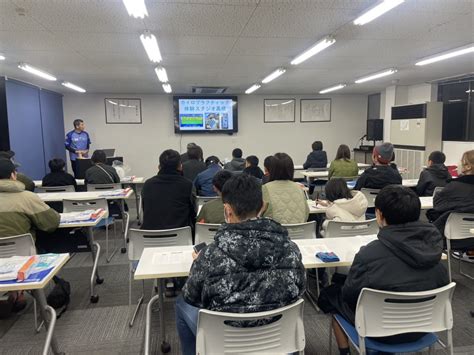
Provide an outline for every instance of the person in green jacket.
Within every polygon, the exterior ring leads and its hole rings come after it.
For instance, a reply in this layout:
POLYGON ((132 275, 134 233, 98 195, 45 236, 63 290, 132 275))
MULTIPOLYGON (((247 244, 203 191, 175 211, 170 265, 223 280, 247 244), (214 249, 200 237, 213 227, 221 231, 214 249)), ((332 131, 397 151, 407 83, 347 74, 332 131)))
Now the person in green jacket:
MULTIPOLYGON (((17 172, 17 181, 18 181, 22 182, 25 186, 26 190, 34 192, 35 188, 35 186, 34 181, 27 176, 21 173, 17 172)), ((19 167, 21 165, 14 161, 15 152, 10 150, 8 151, 0 151, 0 159, 6 159, 12 161, 12 163, 16 166, 14 167, 19 167)))
POLYGON ((234 174, 227 170, 221 170, 215 174, 212 181, 214 190, 218 193, 219 198, 209 201, 204 204, 200 210, 196 220, 199 223, 204 223, 221 224, 225 222, 224 211, 224 207, 221 196, 222 194, 221 192, 224 185, 234 174))
POLYGON ((353 160, 351 160, 350 150, 348 146, 342 143, 338 148, 335 160, 331 162, 328 173, 329 180, 333 177, 358 177, 358 167, 357 163, 353 160))

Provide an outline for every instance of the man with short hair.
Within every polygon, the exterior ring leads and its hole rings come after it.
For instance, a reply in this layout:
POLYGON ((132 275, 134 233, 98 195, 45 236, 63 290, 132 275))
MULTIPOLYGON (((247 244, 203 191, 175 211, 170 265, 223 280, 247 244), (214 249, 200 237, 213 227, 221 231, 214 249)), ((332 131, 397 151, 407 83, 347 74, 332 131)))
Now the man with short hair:
POLYGON ((262 205, 262 194, 260 185, 256 179, 246 174, 240 174, 233 177, 224 184, 222 191, 226 223, 220 227, 212 243, 193 256, 195 258, 181 296, 176 301, 176 321, 183 355, 195 354, 195 339, 199 308, 221 312, 244 313, 268 311, 294 303, 304 294, 306 282, 305 272, 300 251, 296 245, 289 239, 287 230, 278 223, 270 219, 257 217, 262 205))
POLYGON ((235 148, 232 152, 232 160, 224 165, 224 169, 234 172, 239 172, 244 170, 245 168, 245 160, 242 158, 243 154, 242 150, 239 148, 235 148))
POLYGON ((89 135, 85 130, 84 120, 80 119, 75 119, 73 122, 74 130, 67 133, 65 141, 65 147, 69 152, 71 164, 75 176, 77 179, 77 164, 76 160, 79 159, 88 157, 89 148, 91 143, 89 135))
POLYGON ((107 159, 104 150, 95 150, 91 158, 93 164, 90 168, 86 170, 85 175, 85 184, 103 184, 120 183, 120 178, 117 172, 114 167, 106 164, 107 159))
POLYGON ((199 151, 199 159, 197 159, 201 161, 203 160, 202 153, 202 149, 196 143, 190 142, 192 143, 188 143, 186 147, 187 151, 185 153, 181 154, 181 162, 184 163, 189 160, 189 150, 192 149, 198 149, 199 151))
MULTIPOLYGON (((33 180, 24 174, 21 173, 17 171, 16 173, 17 175, 17 180, 25 185, 25 190, 29 191, 34 192, 35 188, 35 185, 33 180)), ((5 159, 9 160, 14 164, 15 168, 21 167, 20 166, 20 164, 14 161, 15 152, 10 150, 8 151, 0 151, 0 159, 5 159)))
POLYGON ((450 180, 451 180, 451 176, 446 166, 444 165, 446 158, 445 154, 440 151, 433 151, 429 156, 427 166, 421 173, 416 187, 416 191, 419 196, 432 196, 436 187, 445 187, 450 180))
POLYGON ((197 175, 206 169, 206 164, 203 162, 201 157, 202 151, 200 147, 192 147, 187 150, 188 161, 182 162, 183 168, 183 176, 193 182, 197 175))
POLYGON ((226 170, 222 170, 217 172, 212 180, 214 190, 218 194, 219 198, 206 202, 202 207, 196 220, 200 223, 206 223, 221 224, 225 222, 224 213, 224 208, 221 196, 222 192, 221 192, 224 185, 233 175, 232 173, 226 170))

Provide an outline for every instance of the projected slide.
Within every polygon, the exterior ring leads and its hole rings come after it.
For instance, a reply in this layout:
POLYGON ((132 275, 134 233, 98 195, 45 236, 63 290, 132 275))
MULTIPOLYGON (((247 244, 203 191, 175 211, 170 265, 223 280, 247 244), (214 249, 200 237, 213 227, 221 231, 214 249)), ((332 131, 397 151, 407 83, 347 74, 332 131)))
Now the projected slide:
POLYGON ((179 99, 179 125, 181 131, 192 130, 194 131, 199 130, 205 131, 212 130, 233 130, 233 111, 232 100, 228 99, 179 99))

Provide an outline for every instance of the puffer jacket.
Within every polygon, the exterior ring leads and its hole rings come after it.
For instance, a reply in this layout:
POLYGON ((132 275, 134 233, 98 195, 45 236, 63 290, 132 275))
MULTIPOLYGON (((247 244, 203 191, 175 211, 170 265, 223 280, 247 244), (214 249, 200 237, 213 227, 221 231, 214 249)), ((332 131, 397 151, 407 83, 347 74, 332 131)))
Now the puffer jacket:
POLYGON ((306 281, 304 268, 301 254, 297 246, 290 240, 286 229, 274 221, 264 218, 258 218, 235 224, 223 224, 216 234, 213 242, 201 251, 191 267, 189 277, 183 289, 183 296, 186 302, 197 307, 222 312, 244 313, 266 311, 284 306, 293 303, 301 297, 305 290, 306 281))
POLYGON ((288 180, 276 180, 265 184, 262 187, 263 201, 268 204, 268 206, 264 213, 264 217, 269 217, 282 224, 292 224, 303 223, 307 221, 309 214, 309 207, 303 189, 295 182, 288 180))
POLYGON ((368 204, 367 198, 359 191, 350 191, 353 197, 349 199, 344 198, 333 201, 332 205, 327 208, 326 214, 326 218, 329 220, 343 221, 347 222, 356 221, 361 221, 365 220, 365 215, 368 204))
POLYGON ((389 165, 375 165, 365 170, 364 172, 357 180, 354 190, 359 190, 363 188, 380 189, 388 185, 395 184, 402 185, 402 178, 398 170, 393 168, 389 165))
POLYGON ((303 165, 304 170, 305 169, 316 168, 326 168, 328 163, 327 159, 327 155, 325 151, 312 151, 307 157, 306 161, 303 165))

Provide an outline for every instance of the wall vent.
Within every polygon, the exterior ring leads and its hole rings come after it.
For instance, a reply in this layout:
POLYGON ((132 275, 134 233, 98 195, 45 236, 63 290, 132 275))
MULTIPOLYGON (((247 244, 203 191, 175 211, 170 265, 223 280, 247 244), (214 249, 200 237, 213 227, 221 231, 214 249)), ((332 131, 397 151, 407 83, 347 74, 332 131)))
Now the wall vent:
POLYGON ((228 87, 192 87, 192 93, 199 94, 222 94, 226 92, 227 88, 228 87))

